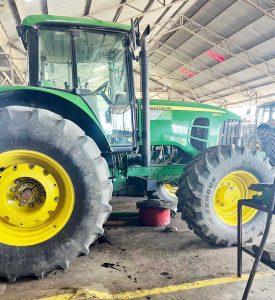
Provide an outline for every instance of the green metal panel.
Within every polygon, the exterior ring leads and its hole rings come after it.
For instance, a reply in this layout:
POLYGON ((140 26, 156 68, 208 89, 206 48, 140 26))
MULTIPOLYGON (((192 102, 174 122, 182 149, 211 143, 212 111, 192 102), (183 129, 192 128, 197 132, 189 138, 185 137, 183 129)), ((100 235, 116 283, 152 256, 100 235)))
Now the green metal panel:
POLYGON ((118 191, 125 190, 127 178, 130 177, 145 177, 148 179, 152 179, 158 182, 177 181, 179 177, 183 174, 184 165, 177 165, 155 166, 145 167, 134 165, 136 166, 130 166, 127 170, 127 174, 121 170, 116 170, 114 175, 113 188, 114 193, 118 191))
MULTIPOLYGON (((220 107, 196 103, 177 101, 172 101, 155 99, 150 101, 151 136, 151 145, 172 145, 177 146, 189 154, 194 156, 198 154, 198 152, 190 143, 190 131, 194 120, 199 117, 208 118, 210 122, 208 136, 207 148, 218 144, 219 132, 224 120, 233 119, 240 120, 240 117, 220 107)), ((141 102, 139 99, 139 124, 141 124, 141 102)), ((142 138, 140 142, 142 145, 142 138)), ((141 133, 141 127, 139 127, 141 133)))
POLYGON ((31 15, 27 17, 22 21, 22 25, 27 26, 32 26, 44 24, 50 24, 48 23, 54 24, 61 25, 59 24, 73 25, 80 26, 103 27, 111 29, 115 29, 129 32, 131 30, 131 26, 123 24, 116 23, 98 20, 97 19, 85 18, 79 18, 62 16, 44 15, 31 15))
POLYGON ((149 179, 154 179, 158 181, 156 182, 161 182, 177 180, 182 175, 184 167, 184 165, 166 165, 164 166, 153 166, 147 167, 137 166, 129 167, 127 171, 127 177, 145 177, 149 179))
POLYGON ((64 91, 46 88, 39 87, 25 86, 0 86, 0 93, 8 91, 25 90, 31 90, 38 91, 51 94, 56 95, 71 102, 80 108, 87 114, 88 114, 91 119, 101 128, 101 126, 96 116, 95 115, 86 103, 82 100, 80 96, 70 93, 64 92, 64 91))
MULTIPOLYGON (((9 92, 18 91, 18 92, 23 91, 21 92, 28 91, 36 91, 41 93, 50 94, 57 96, 55 101, 61 101, 58 99, 62 99, 66 102, 67 101, 73 104, 82 110, 85 115, 86 115, 88 120, 90 119, 91 124, 95 124, 95 127, 96 125, 98 130, 97 132, 98 136, 96 137, 102 137, 104 141, 106 141, 106 147, 110 147, 108 146, 108 140, 104 130, 103 129, 98 119, 94 113, 81 97, 75 94, 53 89, 39 87, 23 86, 0 86, 0 95, 1 93, 5 94, 5 92, 9 92)), ((91 137, 93 137, 94 131, 93 132, 89 132, 91 137)), ((66 105, 65 103, 64 108, 65 110, 66 105)), ((85 133, 88 134, 88 132, 85 133)))

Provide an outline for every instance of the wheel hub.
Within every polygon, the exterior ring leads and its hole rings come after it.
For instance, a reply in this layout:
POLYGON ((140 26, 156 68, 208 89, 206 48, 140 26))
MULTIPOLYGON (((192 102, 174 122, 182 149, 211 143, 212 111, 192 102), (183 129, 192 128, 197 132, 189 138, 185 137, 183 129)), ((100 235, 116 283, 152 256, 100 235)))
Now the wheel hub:
POLYGON ((53 159, 39 152, 24 150, 15 150, 0 154, 0 233, 0 243, 4 243, 10 245, 25 246, 39 243, 48 239, 53 236, 62 229, 68 220, 72 212, 74 203, 74 192, 72 183, 66 171, 53 159))
POLYGON ((34 206, 36 205, 34 204, 40 204, 45 200, 43 196, 45 196, 46 195, 45 190, 41 184, 37 181, 35 179, 27 178, 20 178, 15 181, 15 187, 11 188, 11 192, 14 192, 13 200, 18 201, 21 206, 25 205, 34 206))
POLYGON ((5 197, 6 201, 4 201, 2 211, 0 205, 0 217, 4 218, 6 222, 12 225, 19 225, 23 228, 30 228, 48 219, 51 213, 55 211, 57 207, 57 202, 54 200, 59 197, 59 191, 57 183, 54 177, 37 164, 32 167, 27 164, 19 164, 5 169, 1 174, 0 184, 5 192, 5 197))
MULTIPOLYGON (((234 171, 223 178, 219 183, 216 189, 214 196, 214 208, 216 213, 221 220, 228 225, 233 226, 237 226, 237 204, 240 199, 251 199, 255 192, 249 190, 249 186, 254 183, 258 183, 259 182, 256 177, 252 174, 248 172, 244 171, 234 171)), ((253 209, 247 207, 243 209, 243 223, 249 222, 254 217, 257 212, 253 209)))

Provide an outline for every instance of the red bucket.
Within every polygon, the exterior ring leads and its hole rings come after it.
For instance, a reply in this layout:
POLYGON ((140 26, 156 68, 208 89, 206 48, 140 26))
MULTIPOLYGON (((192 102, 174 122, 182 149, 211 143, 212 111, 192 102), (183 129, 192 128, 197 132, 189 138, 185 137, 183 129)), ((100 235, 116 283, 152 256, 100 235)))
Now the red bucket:
POLYGON ((153 207, 148 207, 146 208, 140 208, 139 211, 139 215, 141 223, 145 226, 155 227, 159 227, 166 226, 170 223, 170 210, 165 208, 153 207))

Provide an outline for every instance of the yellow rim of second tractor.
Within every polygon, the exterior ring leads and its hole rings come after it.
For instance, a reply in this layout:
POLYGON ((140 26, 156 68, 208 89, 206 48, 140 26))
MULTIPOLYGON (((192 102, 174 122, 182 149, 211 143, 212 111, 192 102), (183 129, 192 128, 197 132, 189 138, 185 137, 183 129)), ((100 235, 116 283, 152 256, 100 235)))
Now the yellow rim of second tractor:
MULTIPOLYGON (((253 195, 258 193, 249 189, 249 185, 259 183, 259 181, 252 173, 245 171, 239 170, 230 173, 220 180, 214 194, 213 202, 216 215, 226 224, 232 226, 237 226, 237 204, 240 199, 251 199, 253 195)), ((247 207, 243 207, 242 220, 243 224, 244 224, 252 220, 255 216, 257 212, 255 209, 247 207)))
POLYGON ((12 246, 29 246, 42 243, 53 237, 64 228, 71 216, 74 207, 75 197, 73 184, 66 170, 54 159, 40 152, 27 150, 12 150, 0 154, 0 243, 12 246))
POLYGON ((168 194, 173 197, 176 197, 176 192, 178 188, 178 186, 174 184, 170 183, 165 183, 164 182, 163 187, 167 194, 168 194))

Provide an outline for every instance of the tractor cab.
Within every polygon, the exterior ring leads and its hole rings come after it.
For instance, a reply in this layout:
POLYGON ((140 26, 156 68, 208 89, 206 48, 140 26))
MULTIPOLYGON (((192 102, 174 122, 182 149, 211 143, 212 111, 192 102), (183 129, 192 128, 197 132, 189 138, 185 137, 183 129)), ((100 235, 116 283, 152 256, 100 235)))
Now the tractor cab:
POLYGON ((257 111, 257 126, 259 126, 261 124, 275 124, 275 102, 269 102, 271 103, 266 103, 262 105, 258 106, 257 111))
POLYGON ((56 89, 79 95, 95 115, 101 125, 111 147, 132 148, 134 144, 134 114, 133 103, 134 99, 133 86, 132 55, 130 49, 131 41, 130 26, 110 23, 87 19, 80 21, 73 18, 65 20, 61 17, 43 16, 31 16, 26 18, 20 28, 21 36, 29 54, 29 85, 56 89))

